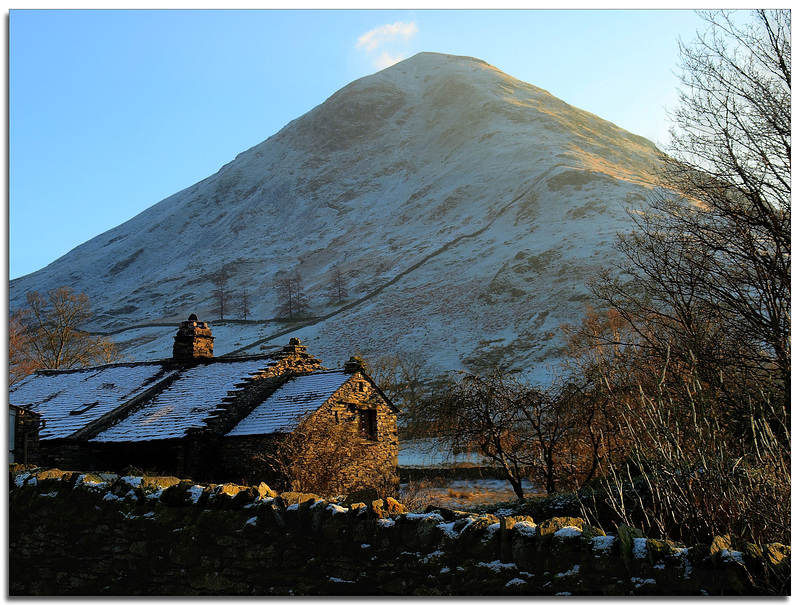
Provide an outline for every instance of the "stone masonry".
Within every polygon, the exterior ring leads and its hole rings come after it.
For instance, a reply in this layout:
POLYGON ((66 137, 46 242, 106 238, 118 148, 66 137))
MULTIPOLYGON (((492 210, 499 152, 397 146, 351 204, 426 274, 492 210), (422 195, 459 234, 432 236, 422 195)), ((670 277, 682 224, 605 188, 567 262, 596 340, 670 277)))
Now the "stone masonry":
POLYGON ((9 593, 13 596, 141 596, 217 595, 416 596, 646 595, 651 596, 789 594, 790 548, 779 544, 748 545, 735 551, 729 536, 716 537, 710 544, 687 545, 648 538, 635 529, 621 525, 616 535, 606 535, 579 518, 563 517, 536 521, 529 517, 474 514, 430 507, 423 513, 410 513, 392 498, 374 500, 357 494, 327 501, 310 494, 274 493, 268 486, 204 485, 169 477, 102 476, 53 470, 11 468, 9 507, 9 593))
MULTIPOLYGON (((352 365, 345 365, 345 371, 352 371, 352 377, 334 396, 313 415, 315 419, 330 423, 347 425, 358 436, 361 411, 369 411, 375 415, 376 438, 364 438, 369 454, 369 464, 352 466, 349 470, 351 483, 378 488, 389 493, 396 493, 399 482, 397 472, 399 446, 396 413, 389 408, 378 388, 368 376, 352 365)), ((223 442, 221 459, 224 466, 223 474, 228 480, 252 483, 272 480, 271 474, 266 471, 263 465, 246 463, 257 454, 273 450, 276 444, 282 437, 278 435, 245 437, 226 437, 223 442)))

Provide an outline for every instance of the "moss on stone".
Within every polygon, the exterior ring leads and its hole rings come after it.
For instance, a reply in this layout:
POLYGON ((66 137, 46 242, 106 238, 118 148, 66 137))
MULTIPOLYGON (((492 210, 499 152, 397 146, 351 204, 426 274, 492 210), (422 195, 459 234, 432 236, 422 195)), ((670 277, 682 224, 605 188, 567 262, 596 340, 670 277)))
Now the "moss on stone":
POLYGON ((618 538, 606 537, 612 547, 595 548, 603 533, 577 517, 553 517, 535 525, 531 516, 502 517, 437 509, 419 515, 401 512, 402 505, 389 499, 343 506, 344 501, 326 502, 311 494, 284 493, 272 500, 264 499, 265 489, 236 486, 200 486, 186 482, 158 488, 161 498, 119 498, 116 493, 129 494, 118 482, 81 485, 78 489, 43 491, 40 485, 12 488, 10 496, 10 592, 14 595, 252 595, 284 594, 325 595, 551 595, 561 591, 576 595, 677 594, 759 594, 787 584, 790 576, 790 548, 779 545, 744 545, 742 554, 731 551, 728 537, 687 549, 675 542, 645 538, 640 530, 621 525, 618 538), (198 496, 198 487, 214 497, 203 504, 198 496), (636 539, 637 553, 647 553, 632 560, 630 550, 636 539), (228 504, 214 507, 214 498, 228 504), (581 531, 558 531, 573 526, 581 531))
POLYGON ((633 556, 633 547, 635 539, 644 538, 646 537, 642 531, 636 528, 623 524, 618 527, 618 534, 620 542, 621 550, 623 557, 629 558, 633 556))

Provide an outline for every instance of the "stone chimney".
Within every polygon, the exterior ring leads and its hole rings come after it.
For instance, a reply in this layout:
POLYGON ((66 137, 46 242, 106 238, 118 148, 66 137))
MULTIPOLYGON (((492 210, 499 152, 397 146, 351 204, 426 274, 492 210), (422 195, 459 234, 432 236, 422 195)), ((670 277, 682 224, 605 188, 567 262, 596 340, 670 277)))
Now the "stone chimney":
POLYGON ((343 365, 343 372, 348 373, 365 372, 366 370, 364 361, 361 357, 357 356, 353 356, 343 365))
POLYGON ((306 353, 307 346, 301 344, 301 341, 297 338, 292 337, 289 341, 289 344, 282 348, 283 353, 288 354, 302 354, 306 353))
POLYGON ((173 353, 173 360, 180 362, 192 361, 201 358, 213 358, 213 342, 214 338, 209 327, 206 322, 199 321, 196 315, 192 313, 187 320, 182 322, 174 338, 173 353))

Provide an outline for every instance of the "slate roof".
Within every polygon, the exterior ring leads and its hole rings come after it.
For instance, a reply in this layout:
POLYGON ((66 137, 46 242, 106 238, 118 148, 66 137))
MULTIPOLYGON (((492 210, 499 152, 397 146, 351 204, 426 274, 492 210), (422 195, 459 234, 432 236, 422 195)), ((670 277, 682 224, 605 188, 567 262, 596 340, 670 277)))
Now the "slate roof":
POLYGON ((274 362, 263 359, 238 361, 218 361, 189 368, 181 372, 177 379, 145 405, 92 438, 91 442, 129 442, 159 440, 183 437, 189 428, 201 428, 205 426, 204 420, 216 409, 224 405, 223 399, 232 391, 236 389, 236 385, 274 362))
MULTIPOLYGON (((120 363, 86 369, 38 371, 10 389, 9 403, 39 413, 44 421, 39 440, 68 438, 95 422, 101 430, 88 440, 95 443, 124 443, 163 440, 184 437, 189 429, 206 427, 205 420, 224 405, 230 392, 239 389, 248 378, 276 363, 274 358, 264 355, 244 358, 217 358, 210 362, 182 366, 163 361, 120 363), (142 401, 131 402, 140 396, 142 401), (133 411, 123 412, 126 406, 133 411)), ((294 429, 299 418, 318 409, 336 393, 354 374, 342 370, 323 370, 289 379, 228 433, 231 437, 288 432, 294 429)))
POLYGON ((90 440, 98 442, 117 441, 125 442, 167 439, 184 436, 188 428, 204 426, 204 420, 217 408, 224 405, 224 398, 250 376, 275 363, 271 357, 261 356, 257 358, 231 359, 217 358, 211 363, 203 363, 193 366, 177 366, 164 361, 122 363, 83 369, 42 371, 32 374, 9 390, 9 403, 31 410, 41 415, 45 423, 40 432, 40 440, 67 438, 161 383, 171 379, 170 385, 155 395, 142 407, 101 432, 90 440))
POLYGON ((291 432, 295 427, 299 418, 308 413, 315 411, 327 401, 351 378, 353 374, 338 370, 329 370, 296 377, 288 381, 273 393, 252 412, 229 432, 228 436, 244 436, 285 432, 291 432))
POLYGON ((65 438, 147 390, 155 384, 176 372, 159 362, 147 363, 116 364, 86 369, 38 372, 29 376, 9 390, 9 403, 34 411, 41 415, 45 423, 39 434, 41 440, 65 438))

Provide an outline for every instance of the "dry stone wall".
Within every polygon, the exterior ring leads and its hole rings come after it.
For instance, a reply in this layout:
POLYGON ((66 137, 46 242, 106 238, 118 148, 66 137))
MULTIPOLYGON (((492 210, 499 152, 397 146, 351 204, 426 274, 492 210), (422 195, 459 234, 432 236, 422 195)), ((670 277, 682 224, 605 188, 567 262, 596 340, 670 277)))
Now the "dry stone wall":
POLYGON ((607 535, 578 518, 554 518, 536 524, 530 517, 501 517, 437 509, 421 513, 407 513, 395 499, 373 500, 359 493, 337 501, 326 501, 309 494, 273 493, 267 486, 203 485, 168 477, 98 476, 61 470, 12 470, 9 516, 9 590, 11 595, 524 595, 681 595, 760 594, 774 589, 790 577, 790 548, 776 544, 736 551, 724 536, 707 545, 686 546, 662 540, 647 539, 633 528, 621 527, 618 535, 607 535))

